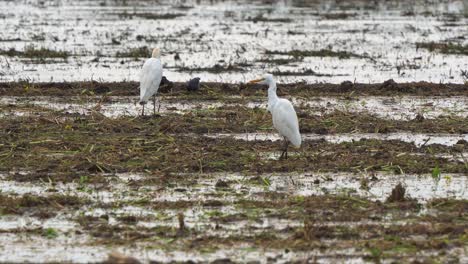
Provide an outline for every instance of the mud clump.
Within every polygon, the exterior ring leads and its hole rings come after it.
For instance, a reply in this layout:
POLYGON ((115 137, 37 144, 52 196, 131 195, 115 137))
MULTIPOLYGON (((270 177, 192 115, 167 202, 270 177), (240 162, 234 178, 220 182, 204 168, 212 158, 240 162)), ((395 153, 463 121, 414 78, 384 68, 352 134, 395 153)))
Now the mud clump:
POLYGON ((234 72, 242 72, 246 71, 242 68, 236 65, 230 64, 226 65, 218 64, 213 65, 215 66, 207 67, 203 67, 189 68, 183 67, 185 68, 180 68, 181 71, 198 72, 203 72, 205 71, 211 73, 215 73, 234 72))
POLYGON ((430 52, 434 52, 434 51, 445 54, 467 55, 468 55, 468 45, 463 45, 452 43, 442 43, 431 42, 427 43, 416 43, 416 48, 419 49, 421 48, 429 50, 430 52))
POLYGON ((126 51, 120 51, 115 54, 115 57, 120 58, 132 58, 136 59, 141 58, 145 58, 149 57, 150 51, 148 47, 147 46, 143 46, 143 47, 136 48, 132 48, 126 51))
POLYGON ((300 58, 296 58, 292 57, 291 58, 283 59, 284 58, 278 59, 270 59, 272 58, 260 59, 255 62, 262 63, 266 63, 276 65, 283 65, 299 61, 301 61, 300 58))
POLYGON ((350 81, 345 81, 340 84, 340 89, 345 90, 350 90, 354 87, 354 83, 350 81))
POLYGON ((179 213, 178 216, 179 228, 178 226, 177 234, 175 234, 179 237, 185 236, 186 232, 187 234, 187 229, 185 225, 185 217, 183 213, 179 213))
POLYGON ((313 76, 322 77, 341 76, 339 75, 334 75, 330 74, 322 73, 317 72, 311 69, 303 69, 299 71, 276 71, 270 72, 274 75, 279 76, 313 76))
POLYGON ((222 201, 218 200, 208 200, 203 203, 203 206, 208 207, 220 207, 225 205, 222 201))
POLYGON ((118 220, 126 223, 135 224, 138 222, 138 218, 136 216, 132 215, 124 215, 126 216, 117 217, 118 220))
POLYGON ((398 84, 392 79, 390 79, 386 81, 381 85, 381 88, 389 88, 391 89, 398 88, 398 84))
POLYGON ((143 262, 141 262, 137 259, 133 257, 126 256, 118 252, 114 252, 110 253, 107 260, 102 263, 107 264, 140 264, 143 262))
POLYGON ((423 122, 425 119, 423 115, 424 114, 418 113, 414 119, 412 120, 418 122, 423 122))
POLYGON ((322 238, 331 237, 332 232, 334 231, 330 228, 325 226, 317 225, 315 221, 310 219, 304 220, 303 235, 304 240, 309 241, 310 241, 318 240, 322 238))
POLYGON ((387 203, 404 202, 408 200, 405 198, 405 194, 406 190, 402 185, 400 182, 399 184, 395 186, 390 195, 386 200, 387 203))
POLYGON ((337 57, 340 59, 348 59, 353 57, 356 58, 363 58, 364 56, 344 51, 334 51, 330 49, 322 49, 320 50, 296 50, 284 51, 272 50, 268 50, 264 53, 267 55, 287 55, 291 56, 295 58, 308 57, 337 57))
POLYGON ((228 182, 222 180, 218 180, 216 184, 215 183, 215 188, 218 189, 225 189, 229 188, 229 186, 228 182))
POLYGON ((46 197, 32 195, 28 194, 20 197, 12 197, 4 195, 0 195, 0 212, 11 214, 20 214, 33 212, 35 214, 39 217, 46 217, 50 215, 55 215, 55 213, 49 210, 54 210, 61 209, 65 207, 72 208, 76 209, 88 202, 86 199, 77 197, 75 196, 71 196, 56 194, 46 197))
POLYGON ((345 20, 349 18, 353 18, 357 16, 357 14, 353 13, 346 13, 342 12, 344 13, 333 13, 325 14, 322 16, 324 19, 333 20, 345 20))
POLYGON ((459 212, 457 213, 461 216, 465 215, 468 210, 468 200, 457 200, 445 198, 440 198, 432 200, 429 204, 429 206, 436 209, 441 211, 445 211, 455 213, 459 212))
POLYGON ((165 13, 161 14, 153 13, 138 13, 134 12, 134 13, 123 12, 123 13, 118 14, 119 18, 132 19, 135 17, 151 20, 169 20, 177 18, 185 15, 181 13, 165 13))
POLYGON ((211 262, 210 264, 226 264, 237 263, 228 258, 223 258, 221 259, 217 259, 211 262))
POLYGON ((289 23, 293 21, 292 19, 286 18, 271 18, 265 17, 262 15, 256 15, 258 16, 248 18, 248 19, 245 20, 248 21, 255 23, 260 22, 272 22, 285 23, 289 23))
POLYGON ((19 51, 14 48, 8 49, 10 50, 0 50, 0 55, 3 55, 11 57, 19 57, 36 59, 55 58, 60 58, 64 59, 70 56, 69 52, 64 51, 60 51, 52 50, 42 47, 43 48, 37 48, 33 46, 29 46, 24 49, 24 51, 19 51))

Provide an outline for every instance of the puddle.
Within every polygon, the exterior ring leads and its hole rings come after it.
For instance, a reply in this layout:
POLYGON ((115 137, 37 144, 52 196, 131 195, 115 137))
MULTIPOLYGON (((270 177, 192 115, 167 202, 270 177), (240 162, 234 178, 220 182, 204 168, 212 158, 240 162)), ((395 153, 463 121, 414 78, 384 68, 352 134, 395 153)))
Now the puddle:
MULTIPOLYGON (((461 217, 451 204, 443 207, 427 206, 431 199, 448 198, 454 204, 468 199, 468 175, 447 173, 442 172, 441 176, 405 174, 398 175, 382 172, 371 174, 305 172, 248 175, 244 173, 180 174, 160 182, 149 177, 160 177, 144 173, 102 174, 106 183, 98 184, 77 181, 72 183, 22 182, 12 180, 6 172, 0 173, 0 196, 36 196, 69 195, 87 199, 89 203, 79 206, 53 205, 53 214, 34 215, 36 209, 45 210, 46 205, 13 215, 0 213, 0 262, 101 262, 112 251, 118 251, 147 263, 151 260, 165 262, 230 260, 240 262, 258 261, 262 263, 311 261, 323 263, 362 263, 378 256, 382 262, 410 262, 428 257, 437 262, 468 262, 468 257, 460 239, 461 217), (354 221, 349 219, 349 210, 340 215, 312 206, 321 222, 312 228, 328 227, 326 236, 307 241, 305 248, 288 248, 304 242, 306 230, 302 204, 298 207, 272 208, 277 200, 325 198, 330 194, 345 198, 346 203, 361 199, 384 202, 398 182, 402 184, 408 198, 416 199, 421 207, 374 213, 371 217, 354 221), (367 247, 370 238, 389 246, 393 251, 380 252, 367 247), (400 230, 409 227, 399 243, 387 238, 387 230, 400 230), (184 214, 184 224, 193 233, 180 237, 175 233, 179 227, 178 215, 184 214), (454 227, 424 231, 418 224, 434 228, 447 225, 446 219, 452 219, 454 227), (279 248, 271 246, 273 235, 287 242, 279 248), (107 227, 116 228, 110 238, 95 236, 95 231, 104 236, 107 227), (48 238, 42 231, 49 228, 57 231, 48 238), (80 217, 90 219, 89 227, 80 222, 80 217), (211 245, 202 243, 217 237, 211 245)), ((263 1, 133 1, 131 5, 123 1, 24 1, 0 1, 0 52, 14 49, 21 52, 29 47, 48 47, 69 53, 68 58, 34 58, 0 55, 0 81, 79 81, 88 80, 111 81, 137 80, 145 55, 116 56, 143 47, 161 47, 166 77, 172 81, 185 81, 198 75, 202 80, 234 83, 245 82, 264 72, 276 72, 278 82, 339 83, 345 80, 372 83, 393 79, 397 82, 426 81, 436 83, 464 83, 460 69, 468 69, 468 61, 464 55, 451 55, 416 47, 417 42, 435 42, 465 44, 468 33, 468 3, 464 1, 427 2, 387 1, 263 1), (345 52, 349 58, 281 55, 294 49, 305 51, 333 50, 345 52)), ((411 120, 421 113, 426 119, 444 116, 468 117, 468 97, 381 97, 371 96, 346 99, 336 97, 292 98, 295 107, 318 116, 335 111, 372 114, 385 119, 411 120)), ((137 116, 141 110, 136 97, 110 97, 101 102, 101 97, 0 97, 0 105, 18 105, 1 112, 0 117, 42 115, 50 109, 87 115, 96 110, 108 117, 137 116), (40 107, 38 111, 28 110, 28 105, 40 107)), ((468 135, 407 133, 384 134, 358 133, 325 135, 303 134, 304 141, 321 140, 336 143, 356 141, 361 139, 398 140, 418 146, 436 144, 452 146, 460 140, 468 141, 468 135)), ((178 113, 227 106, 266 107, 266 96, 256 101, 177 101, 178 97, 161 99, 161 113, 178 113)), ((279 140, 277 133, 248 133, 244 134, 204 134, 208 137, 231 137, 247 141, 279 140)), ((458 156, 437 153, 433 155, 466 162, 467 152, 458 156)), ((63 158, 62 153, 49 153, 48 160, 53 165, 54 158, 63 158)), ((264 153, 267 158, 277 158, 276 153, 264 153)), ((338 203, 340 199, 333 197, 330 202, 338 203)))
MULTIPOLYGON (((76 235, 73 239, 54 240, 50 240, 35 236, 29 236, 25 239, 9 234, 0 234, 0 240, 9 242, 2 246, 4 254, 0 255, 0 261, 5 262, 64 262, 83 263, 98 262, 106 260, 109 253, 116 251, 128 256, 132 256, 138 259, 144 263, 157 262, 202 262, 225 261, 229 260, 239 262, 257 262, 266 263, 272 261, 282 263, 313 258, 320 263, 335 263, 339 262, 354 263, 363 263, 368 253, 362 249, 357 249, 353 248, 332 250, 322 249, 312 249, 305 252, 298 252, 286 251, 278 252, 277 250, 267 249, 258 251, 246 245, 244 246, 240 245, 229 248, 223 248, 212 251, 204 252, 174 250, 169 252, 156 248, 151 248, 151 244, 136 244, 132 247, 116 246, 109 248, 103 245, 90 245, 83 241, 76 241, 76 235)), ((452 249, 445 252, 447 256, 459 256, 458 249, 452 249)), ((434 254, 430 251, 424 250, 417 253, 418 255, 423 256, 434 254)), ((399 260, 396 257, 393 261, 399 260)), ((459 260, 467 259, 463 257, 459 260)))
POLYGON ((368 113, 385 119, 398 120, 413 120, 418 114, 422 115, 426 118, 435 118, 441 116, 451 116, 468 117, 468 97, 414 97, 410 96, 400 97, 378 97, 368 96, 352 100, 342 99, 334 97, 321 97, 311 101, 294 100, 296 106, 302 104, 313 109, 318 108, 317 114, 330 113, 337 110, 345 112, 360 113, 368 113))
MULTIPOLYGON (((423 145, 440 144, 440 145, 451 146, 455 145, 459 140, 468 140, 468 134, 463 134, 459 135, 455 134, 429 134, 407 133, 402 132, 400 133, 387 133, 383 134, 367 133, 348 133, 327 135, 313 134, 302 134, 302 139, 305 141, 309 141, 324 140, 333 143, 337 143, 357 141, 364 139, 387 140, 397 140, 409 143, 413 143, 419 147, 423 145)), ((218 134, 204 134, 205 137, 218 138, 231 138, 249 141, 264 141, 268 140, 275 141, 284 140, 276 133, 244 133, 234 134, 220 133, 218 134)))
POLYGON ((72 235, 62 236, 52 239, 48 239, 41 236, 33 235, 22 235, 6 233, 0 235, 0 239, 3 243, 0 247, 2 250, 2 254, 0 254, 0 262, 12 263, 13 262, 23 262, 48 263, 52 262, 67 263, 84 263, 95 262, 99 259, 104 260, 107 256, 107 252, 112 251, 104 246, 98 245, 91 245, 90 240, 81 236, 72 235))
MULTIPOLYGON (((131 116, 136 116, 141 114, 141 107, 137 102, 137 97, 112 97, 104 102, 100 102, 101 99, 97 97, 93 97, 85 99, 78 97, 71 97, 64 99, 56 97, 36 97, 32 99, 21 97, 2 97, 0 100, 0 104, 6 105, 10 104, 19 105, 34 105, 57 111, 61 111, 86 115, 94 111, 96 111, 108 117, 131 116)), ((196 109, 204 109, 223 106, 223 102, 176 102, 178 103, 162 101, 163 102, 156 101, 156 109, 163 113, 166 112, 183 113, 184 111, 196 109)), ((28 113, 13 111, 8 114, 19 116, 26 115, 28 113)), ((153 104, 151 101, 145 112, 153 112, 153 104)), ((3 115, 8 115, 7 113, 3 113, 3 115)))
MULTIPOLYGON (((100 204, 107 204, 115 202, 127 202, 143 200, 149 202, 168 202, 185 201, 194 202, 194 205, 203 206, 205 201, 220 200, 228 203, 233 202, 241 198, 252 198, 262 200, 261 194, 268 191, 283 192, 292 195, 301 195, 305 196, 331 194, 348 194, 375 200, 381 200, 386 198, 396 184, 400 181, 407 189, 407 193, 412 197, 422 202, 429 199, 438 198, 468 199, 468 179, 467 175, 449 174, 442 174, 439 180, 434 179, 431 175, 418 175, 408 174, 396 175, 384 173, 376 173, 373 181, 369 181, 369 189, 361 190, 361 179, 371 177, 349 173, 313 173, 299 174, 295 173, 279 174, 267 174, 254 177, 240 174, 224 173, 218 174, 184 174, 184 177, 193 178, 193 183, 181 185, 174 184, 170 187, 158 185, 129 187, 126 180, 115 180, 121 177, 136 177, 132 174, 120 174, 112 180, 106 190, 91 184, 80 186, 74 183, 56 185, 52 190, 48 184, 29 184, 6 180, 0 180, 0 185, 3 194, 16 195, 32 194, 45 196, 55 194, 62 194, 83 197, 100 204), (216 184, 220 180, 230 182, 228 189, 216 188, 216 184), (260 181, 261 178, 268 179, 269 184, 260 181)), ((131 206, 123 210, 128 213, 147 214, 140 209, 131 206)), ((143 173, 137 177, 145 177, 143 173)))
MULTIPOLYGON (((96 111, 108 117, 131 116, 136 116, 141 115, 141 107, 137 102, 137 97, 110 97, 105 102, 101 102, 101 98, 97 97, 92 97, 84 99, 79 97, 69 97, 65 99, 57 97, 50 97, 46 96, 42 97, 27 98, 23 97, 4 97, 0 98, 0 105, 6 105, 13 104, 17 106, 24 105, 34 105, 57 111, 61 111, 86 115, 96 111)), ((183 113, 192 110, 197 110, 221 107, 227 105, 232 105, 221 102, 205 101, 185 101, 181 102, 165 101, 163 97, 160 101, 156 100, 156 110, 162 113, 170 112, 175 113, 183 113)), ((23 116, 28 114, 27 112, 12 111, 8 113, 1 113, 5 116, 11 115, 16 116, 23 116)), ((145 113, 153 113, 153 104, 151 101, 146 108, 145 113)), ((38 113, 32 112, 29 114, 36 114, 38 113)))
MULTIPOLYGON (((236 205, 236 201, 247 200, 268 202, 265 193, 284 194, 290 197, 330 194, 366 198, 375 201, 384 201, 396 184, 401 183, 406 189, 406 195, 424 205, 428 200, 436 198, 468 199, 468 176, 460 174, 442 174, 439 180, 435 180, 431 175, 417 175, 409 174, 395 175, 384 173, 377 173, 372 175, 345 173, 279 173, 250 176, 234 173, 214 173, 212 174, 181 174, 194 180, 190 183, 180 184, 174 183, 170 186, 153 185, 136 188, 127 183, 144 179, 149 176, 145 174, 121 174, 113 175, 106 193, 117 194, 112 196, 102 195, 101 191, 93 188, 92 184, 87 185, 88 191, 73 193, 88 196, 91 202, 78 210, 68 211, 64 209, 59 212, 58 216, 44 220, 29 216, 4 215, 0 217, 0 240, 4 242, 0 247, 5 254, 0 254, 0 261, 29 261, 33 258, 43 257, 48 261, 69 262, 96 261, 105 259, 111 250, 116 250, 138 258, 144 261, 152 260, 171 261, 197 259, 205 261, 228 257, 234 260, 262 259, 268 256, 286 261, 294 260, 304 256, 305 252, 297 251, 279 255, 273 250, 252 248, 247 244, 240 243, 228 248, 222 246, 207 252, 196 250, 180 251, 176 249, 179 244, 176 239, 171 242, 171 249, 149 249, 150 244, 143 242, 133 243, 133 247, 113 245, 112 249, 98 243, 75 221, 80 216, 97 217, 110 226, 131 226, 132 230, 161 228, 166 227, 177 229, 179 225, 177 219, 179 213, 183 213, 186 227, 196 231, 197 236, 213 235, 220 239, 245 235, 261 235, 267 232, 275 232, 276 237, 287 239, 292 235, 287 231, 303 227, 304 223, 302 219, 291 220, 266 215, 271 210, 262 210, 236 205), (157 201, 191 201, 195 203, 187 208, 160 208, 151 205, 157 201), (35 228, 52 228, 59 233, 55 239, 46 239, 42 236, 26 232, 35 228), (233 216, 243 214, 242 218, 217 222, 216 217, 233 216), (223 201, 223 205, 210 206, 202 205, 205 200, 214 200, 223 201), (125 205, 126 201, 146 199, 148 204, 125 205), (134 216, 140 219, 134 222, 125 222, 120 218, 134 216), (215 188, 220 179, 228 183, 227 187, 215 188), (210 194, 218 194, 214 199, 210 194), (362 179, 366 179, 365 186, 362 179)), ((385 220, 337 221, 332 219, 319 224, 323 227, 350 228, 374 226, 406 226, 408 221, 393 220, 389 215, 385 220)), ((358 263, 367 254, 359 249, 347 247, 348 251, 338 248, 317 251, 307 250, 307 256, 312 255, 325 262, 333 262, 343 258, 354 257, 358 263)), ((2 193, 7 195, 36 194, 48 195, 46 183, 36 185, 11 182, 6 180, 3 174, 0 181, 2 193), (43 193, 37 189, 43 187, 43 193)), ((55 185, 55 193, 64 193, 72 189, 69 185, 55 185)), ((334 247, 340 241, 323 238, 320 242, 334 247)), ((158 244, 165 240, 158 239, 158 244)), ((432 225, 422 222, 418 224, 432 225)))
MULTIPOLYGON (((367 113, 381 118, 395 120, 412 120, 419 114, 427 118, 436 118, 440 116, 468 117, 468 97, 418 97, 414 96, 396 97, 376 97, 370 96, 352 100, 342 99, 334 97, 319 97, 307 100, 291 98, 296 108, 317 115, 321 115, 338 111, 356 113, 367 113)), ((141 107, 137 102, 137 97, 118 97, 114 96, 107 98, 104 103, 100 97, 69 97, 65 98, 44 96, 31 98, 25 97, 13 97, 5 96, 0 99, 0 105, 8 105, 12 104, 18 106, 33 105, 52 110, 83 114, 89 114, 93 111, 97 111, 108 117, 129 116, 136 116, 141 114, 141 107)), ((161 102, 157 101, 156 106, 161 113, 171 112, 176 113, 182 113, 190 111, 223 107, 244 106, 252 108, 258 107, 267 108, 267 100, 250 101, 245 104, 195 100, 175 102, 173 99, 167 100, 160 98, 161 102)), ((12 111, 0 114, 4 116, 12 115, 21 116, 27 115, 27 112, 22 112, 12 109, 12 111)), ((152 101, 147 108, 151 113, 153 109, 152 101)), ((34 111, 29 114, 39 114, 34 111)))
POLYGON ((41 228, 45 229, 49 228, 53 228, 61 232, 66 232, 77 229, 77 224, 63 217, 57 217, 49 219, 44 220, 33 217, 20 217, 9 215, 0 216, 0 231, 4 232, 18 229, 19 230, 27 231, 28 230, 33 230, 36 228, 41 228))
POLYGON ((35 81, 64 81, 105 80, 110 81, 137 80, 144 58, 133 58, 132 50, 144 47, 161 47, 166 76, 172 81, 185 81, 198 75, 204 81, 245 82, 266 71, 291 76, 277 76, 280 82, 317 81, 337 83, 347 80, 365 82, 381 82, 391 78, 398 82, 419 81, 463 83, 463 78, 459 71, 468 67, 465 55, 448 55, 416 48, 416 42, 453 42, 463 44, 468 31, 466 12, 468 4, 464 1, 433 2, 421 1, 392 1, 369 5, 369 1, 354 1, 352 5, 339 1, 277 1, 273 3, 260 1, 183 1, 184 8, 180 8, 180 2, 160 1, 154 6, 151 1, 136 1, 131 5, 121 1, 69 1, 56 2, 0 1, 1 20, 0 49, 5 50, 12 48, 21 51, 33 44, 36 48, 51 47, 58 51, 67 51, 70 56, 65 59, 60 58, 38 59, 2 56, 0 60, 0 81, 10 81, 24 79, 35 81), (290 51, 295 48, 302 51, 328 49, 348 52, 358 56, 345 59, 334 57, 306 57, 299 59, 284 55, 265 55, 266 51, 290 51), (287 58, 286 64, 261 61, 287 58), (173 19, 157 18, 168 14, 181 14, 173 19), (263 16, 263 21, 254 21, 257 16, 263 16), (117 58, 118 53, 131 53, 117 58), (210 68, 210 72, 202 69, 210 68))
POLYGON ((466 175, 448 174, 442 174, 441 179, 436 181, 431 175, 416 175, 406 174, 398 175, 380 174, 372 175, 377 179, 373 180, 369 180, 370 176, 365 177, 351 174, 316 174, 312 173, 307 175, 285 177, 283 176, 272 176, 268 178, 272 184, 269 188, 272 191, 283 191, 287 192, 292 189, 295 194, 306 196, 315 195, 332 194, 355 195, 359 197, 364 197, 373 200, 385 201, 395 186, 400 182, 406 188, 406 192, 409 197, 416 199, 421 203, 434 198, 441 198, 468 199, 468 178, 466 175), (362 188, 362 178, 368 178, 368 187, 362 188))
POLYGON ((267 262, 273 259, 279 262, 285 262, 307 258, 314 256, 318 259, 324 260, 328 263, 344 260, 353 260, 358 263, 363 260, 364 251, 356 249, 340 249, 333 252, 339 253, 336 257, 332 256, 332 252, 328 250, 313 250, 306 252, 280 252, 273 250, 266 249, 261 251, 254 250, 250 247, 240 245, 229 248, 223 248, 205 252, 173 250, 173 252, 151 247, 151 244, 143 244, 139 243, 135 244, 131 247, 119 246, 114 246, 110 248, 103 245, 93 245, 82 239, 77 240, 77 236, 67 239, 50 240, 36 236, 28 236, 23 239, 11 234, 0 234, 0 240, 9 242, 1 246, 5 254, 0 255, 0 262, 33 262, 40 263, 44 262, 85 263, 105 261, 109 253, 113 252, 119 252, 125 255, 135 257, 144 263, 157 262, 210 262, 218 260, 225 261, 229 259, 236 262, 255 261, 267 262))

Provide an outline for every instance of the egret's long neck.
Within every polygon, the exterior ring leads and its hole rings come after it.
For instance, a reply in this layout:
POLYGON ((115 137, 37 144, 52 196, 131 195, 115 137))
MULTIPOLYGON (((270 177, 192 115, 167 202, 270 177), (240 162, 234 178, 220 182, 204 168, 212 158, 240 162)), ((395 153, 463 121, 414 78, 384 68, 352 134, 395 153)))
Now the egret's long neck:
POLYGON ((268 101, 269 105, 275 104, 278 99, 277 92, 276 94, 277 90, 276 82, 274 80, 269 82, 268 97, 268 101))
POLYGON ((152 53, 152 58, 154 58, 159 59, 160 57, 160 51, 158 49, 154 49, 152 53))

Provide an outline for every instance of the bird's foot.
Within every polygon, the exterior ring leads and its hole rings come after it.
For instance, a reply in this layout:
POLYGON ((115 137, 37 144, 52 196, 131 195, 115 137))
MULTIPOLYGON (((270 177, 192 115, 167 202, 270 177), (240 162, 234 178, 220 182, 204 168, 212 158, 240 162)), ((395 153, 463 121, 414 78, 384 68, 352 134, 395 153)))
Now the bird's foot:
POLYGON ((285 155, 285 151, 283 151, 280 156, 279 159, 280 160, 286 159, 288 157, 285 155))

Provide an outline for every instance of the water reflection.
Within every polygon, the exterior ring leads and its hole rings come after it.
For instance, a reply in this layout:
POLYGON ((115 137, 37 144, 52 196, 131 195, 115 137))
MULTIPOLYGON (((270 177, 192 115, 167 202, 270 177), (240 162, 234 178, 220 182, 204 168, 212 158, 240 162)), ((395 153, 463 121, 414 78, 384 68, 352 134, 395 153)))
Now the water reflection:
POLYGON ((176 1, 164 0, 115 0, 93 1, 87 0, 83 1, 73 0, 54 0, 44 1, 16 1, 26 3, 38 7, 66 6, 70 5, 83 6, 99 6, 111 9, 114 7, 137 7, 148 6, 150 7, 159 6, 163 9, 169 8, 181 10, 189 10, 197 6, 209 6, 218 5, 233 6, 240 5, 247 6, 268 7, 278 9, 282 7, 291 8, 295 8, 312 9, 316 11, 403 11, 407 13, 425 13, 427 12, 468 14, 468 0, 448 1, 436 1, 418 0, 414 1, 394 0, 388 1, 366 0, 351 0, 347 1, 337 0, 256 0, 252 1, 246 0, 180 0, 176 1))

